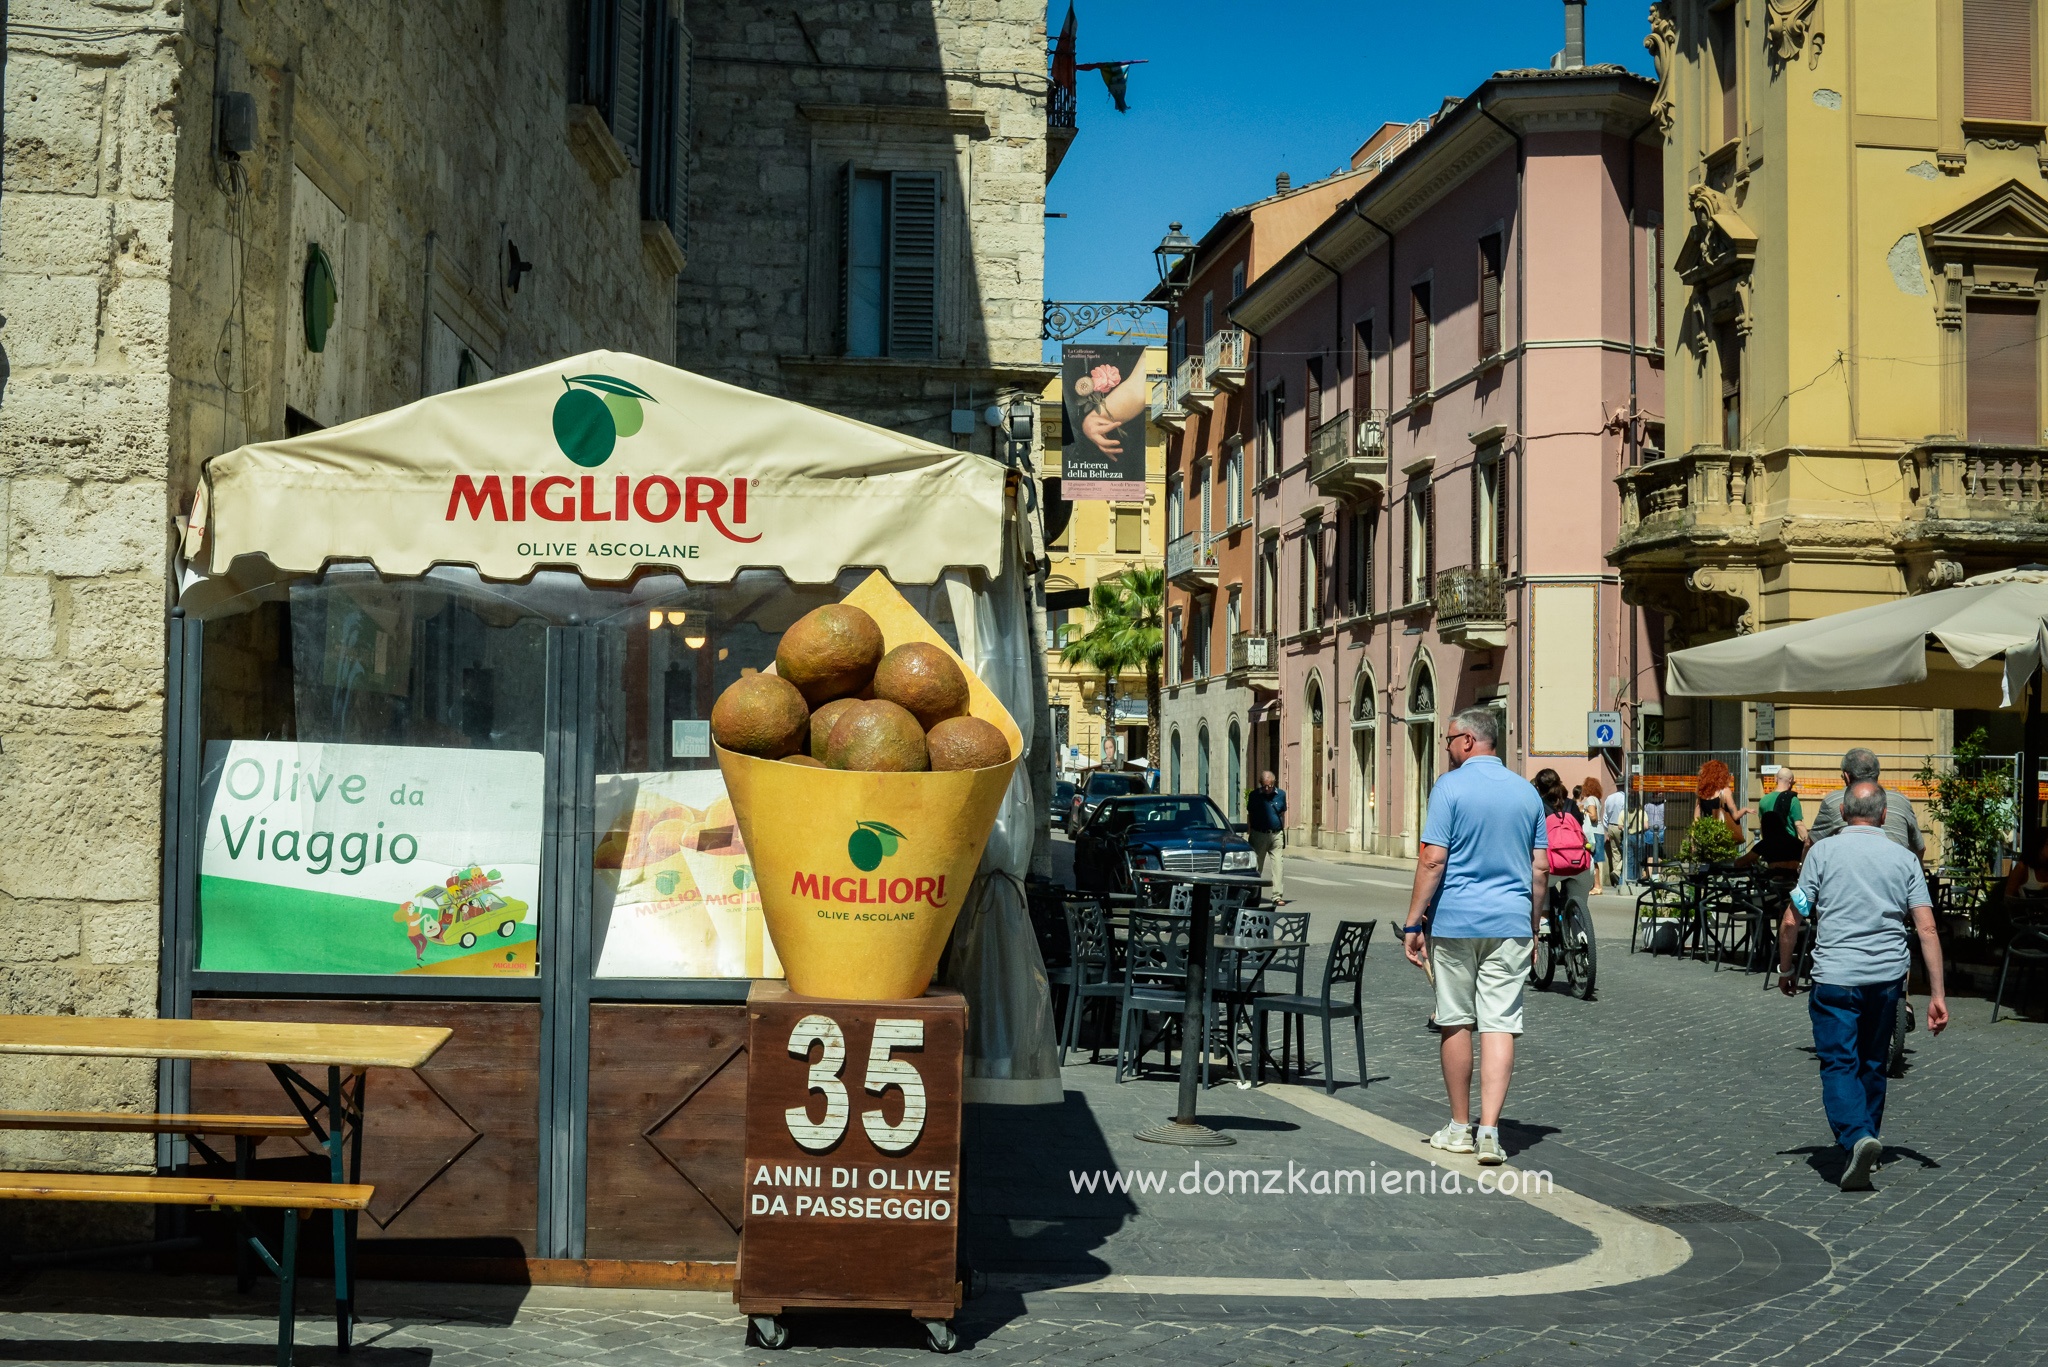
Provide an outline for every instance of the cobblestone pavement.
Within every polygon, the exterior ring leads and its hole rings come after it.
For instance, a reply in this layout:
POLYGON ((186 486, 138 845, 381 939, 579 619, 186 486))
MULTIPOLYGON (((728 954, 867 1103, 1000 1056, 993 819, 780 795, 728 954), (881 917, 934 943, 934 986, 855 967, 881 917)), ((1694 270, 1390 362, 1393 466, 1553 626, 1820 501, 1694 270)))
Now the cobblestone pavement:
MULTIPOLYGON (((1515 1161, 1599 1202, 1658 1212, 1693 1244, 1693 1258, 1672 1274, 1599 1290, 1537 1295, 1364 1300, 1210 1294, 1120 1294, 1025 1288, 1083 1284, 1105 1275, 1426 1278, 1565 1268, 1595 1241, 1533 1200, 1076 1194, 1068 1169, 1155 1169, 1402 1166, 1407 1157, 1268 1091, 1210 1090, 1202 1108, 1239 1146, 1197 1154, 1138 1144, 1130 1131, 1165 1115, 1173 1098, 1163 1073, 1116 1088, 1107 1065, 1072 1064, 1063 1107, 971 1113, 967 1231, 988 1287, 962 1311, 963 1356, 998 1363, 1349 1365, 2048 1362, 2048 1163, 2040 1139, 2048 1116, 2048 1027, 2032 1019, 1991 1024, 1981 998, 1956 998, 1957 1022, 1938 1040, 1915 1034, 1911 1070, 1891 1090, 1886 1159, 1873 1194, 1841 1194, 1819 1100, 1803 1002, 1786 1002, 1755 978, 1694 962, 1631 956, 1616 937, 1604 942, 1598 1000, 1532 995, 1508 1116, 1515 1161)), ((767 1363, 779 1357, 744 1345, 741 1320, 715 1295, 369 1285, 355 1361, 363 1365, 767 1363)), ((274 1359, 265 1291, 241 1301, 212 1280, 50 1271, 0 1283, 0 1362, 266 1363, 274 1359)), ((1366 973, 1370 1086, 1340 1086, 1336 1099, 1415 1132, 1433 1125, 1442 1107, 1424 980, 1398 957, 1399 877, 1290 859, 1290 887, 1326 934, 1340 914, 1380 919, 1366 973)), ((922 1340, 907 1319, 845 1316, 796 1320, 788 1361, 911 1361, 922 1340)), ((302 1297, 300 1363, 337 1362, 316 1284, 302 1297)), ((1338 1043, 1337 1078, 1357 1077, 1349 1044, 1338 1043)))

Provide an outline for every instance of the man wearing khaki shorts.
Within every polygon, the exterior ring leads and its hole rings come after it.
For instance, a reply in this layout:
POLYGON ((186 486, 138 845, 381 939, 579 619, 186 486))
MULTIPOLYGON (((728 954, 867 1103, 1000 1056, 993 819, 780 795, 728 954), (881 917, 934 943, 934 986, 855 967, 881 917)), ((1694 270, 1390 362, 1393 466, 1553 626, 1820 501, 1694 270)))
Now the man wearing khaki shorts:
POLYGON ((1477 1153, 1480 1164, 1497 1165, 1506 1159, 1497 1128, 1511 1078, 1516 1037, 1522 1032, 1522 1000, 1533 941, 1546 897, 1548 864, 1543 804, 1531 783, 1505 769, 1495 753, 1499 739, 1497 713, 1476 707, 1455 713, 1444 734, 1450 769, 1432 788, 1404 936, 1406 958, 1433 971, 1441 1059, 1452 1121, 1429 1138, 1431 1146, 1455 1153, 1477 1153), (1476 1136, 1469 1120, 1474 1031, 1480 1036, 1481 1110, 1476 1136))

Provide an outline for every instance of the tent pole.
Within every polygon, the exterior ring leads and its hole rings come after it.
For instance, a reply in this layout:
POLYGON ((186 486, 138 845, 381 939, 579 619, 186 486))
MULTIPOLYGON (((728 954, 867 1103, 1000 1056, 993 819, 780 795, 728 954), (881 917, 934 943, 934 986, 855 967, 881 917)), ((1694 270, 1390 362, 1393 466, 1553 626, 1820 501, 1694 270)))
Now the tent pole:
POLYGON ((2048 668, 2036 672, 2030 682, 2019 779, 2021 786, 2021 858, 2027 858, 2038 848, 2041 838, 2041 812, 2039 771, 2042 754, 2048 747, 2048 725, 2044 725, 2042 692, 2048 668))

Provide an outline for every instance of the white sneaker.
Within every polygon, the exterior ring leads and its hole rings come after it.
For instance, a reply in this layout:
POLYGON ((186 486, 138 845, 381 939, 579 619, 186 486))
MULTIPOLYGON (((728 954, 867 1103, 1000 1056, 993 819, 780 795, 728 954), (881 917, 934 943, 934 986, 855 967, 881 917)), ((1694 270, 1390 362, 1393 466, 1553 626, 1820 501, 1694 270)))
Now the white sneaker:
POLYGON ((1476 1142, 1477 1160, 1480 1165, 1489 1166, 1503 1165, 1506 1156, 1497 1135, 1478 1135, 1476 1142))
POLYGON ((1852 1149, 1849 1161, 1840 1182, 1841 1189, 1845 1191, 1868 1191, 1873 1189, 1871 1174, 1876 1167, 1882 1151, 1881 1143, 1876 1137, 1866 1136, 1858 1141, 1852 1149))
POLYGON ((1453 1153, 1470 1154, 1475 1152, 1473 1132, 1469 1125, 1460 1125, 1455 1123, 1448 1124, 1429 1137, 1428 1143, 1431 1147, 1453 1153))

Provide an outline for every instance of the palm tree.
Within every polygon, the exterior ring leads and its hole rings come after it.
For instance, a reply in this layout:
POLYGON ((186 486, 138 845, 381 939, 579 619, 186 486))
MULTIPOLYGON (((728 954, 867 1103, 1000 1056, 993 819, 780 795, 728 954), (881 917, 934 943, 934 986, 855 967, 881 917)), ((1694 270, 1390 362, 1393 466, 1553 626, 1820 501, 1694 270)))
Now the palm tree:
POLYGON ((1159 713, 1160 663, 1163 652, 1163 569, 1136 567, 1098 581, 1092 588, 1090 605, 1091 625, 1086 633, 1062 642, 1062 662, 1091 666, 1103 675, 1109 720, 1113 728, 1117 681, 1124 672, 1142 668, 1146 681, 1148 728, 1147 762, 1156 772, 1159 762, 1159 713))

